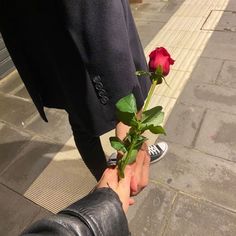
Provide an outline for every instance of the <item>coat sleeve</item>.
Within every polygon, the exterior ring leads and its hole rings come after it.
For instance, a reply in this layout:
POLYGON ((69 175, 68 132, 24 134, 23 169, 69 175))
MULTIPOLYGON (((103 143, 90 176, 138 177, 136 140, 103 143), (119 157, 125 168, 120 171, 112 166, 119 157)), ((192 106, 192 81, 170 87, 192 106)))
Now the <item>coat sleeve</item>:
MULTIPOLYGON (((104 89, 112 105, 117 102, 117 100, 133 92, 137 101, 138 107, 140 109, 147 94, 143 94, 142 89, 135 74, 136 69, 135 62, 136 59, 133 58, 135 48, 140 51, 142 49, 129 7, 129 2, 125 0, 64 0, 63 4, 65 20, 66 27, 75 45, 75 48, 78 50, 91 79, 95 76, 99 76, 104 89)), ((144 64, 146 63, 143 53, 138 59, 144 64)))
POLYGON ((129 235, 128 225, 126 217, 123 211, 121 203, 116 193, 112 189, 106 188, 102 188, 96 190, 92 193, 63 210, 55 216, 45 219, 39 221, 34 224, 23 232, 20 236, 52 236, 56 235, 71 236, 91 236, 95 235, 108 236, 113 235, 111 236, 129 235))

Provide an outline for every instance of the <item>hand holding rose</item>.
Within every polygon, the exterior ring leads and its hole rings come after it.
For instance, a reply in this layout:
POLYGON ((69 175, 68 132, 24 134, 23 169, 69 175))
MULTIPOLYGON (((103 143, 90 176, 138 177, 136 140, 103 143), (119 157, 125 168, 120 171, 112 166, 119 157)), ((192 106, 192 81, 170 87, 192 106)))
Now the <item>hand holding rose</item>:
MULTIPOLYGON (((123 124, 130 127, 124 138, 124 134, 125 132, 117 130, 117 137, 111 137, 110 140, 112 147, 122 154, 122 158, 118 159, 118 172, 120 178, 124 178, 124 172, 126 165, 134 163, 141 147, 147 139, 144 135, 141 135, 147 130, 155 134, 165 134, 165 131, 161 125, 164 118, 164 114, 161 106, 157 106, 147 110, 149 104, 155 89, 156 85, 161 84, 165 78, 169 73, 170 69, 170 65, 174 65, 174 61, 170 55, 165 48, 161 47, 151 52, 149 56, 150 57, 149 66, 149 71, 137 71, 135 75, 142 76, 147 76, 151 78, 152 84, 150 89, 141 114, 138 113, 135 98, 133 94, 129 94, 128 96, 121 98, 116 104, 118 121, 119 119, 121 122, 121 126, 123 124)), ((142 177, 138 177, 137 184, 133 184, 134 188, 133 194, 139 191, 143 187, 137 187, 142 177)), ((136 169, 140 169, 138 164, 136 169)), ((136 171, 137 173, 141 171, 136 171)), ((143 184, 139 185, 142 186, 143 184)))

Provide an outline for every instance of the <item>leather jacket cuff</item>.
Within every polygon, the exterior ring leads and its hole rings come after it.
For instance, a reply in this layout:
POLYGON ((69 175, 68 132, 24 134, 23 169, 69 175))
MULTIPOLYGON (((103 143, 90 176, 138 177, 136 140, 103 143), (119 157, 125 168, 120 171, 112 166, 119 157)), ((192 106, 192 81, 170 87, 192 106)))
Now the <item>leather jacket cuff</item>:
POLYGON ((116 236, 120 236, 120 235, 124 236, 129 235, 128 222, 122 207, 122 204, 117 194, 110 188, 99 188, 93 192, 82 199, 76 202, 60 212, 59 214, 65 214, 78 217, 82 221, 86 224, 89 229, 96 235, 100 235, 109 236, 111 235, 116 236))

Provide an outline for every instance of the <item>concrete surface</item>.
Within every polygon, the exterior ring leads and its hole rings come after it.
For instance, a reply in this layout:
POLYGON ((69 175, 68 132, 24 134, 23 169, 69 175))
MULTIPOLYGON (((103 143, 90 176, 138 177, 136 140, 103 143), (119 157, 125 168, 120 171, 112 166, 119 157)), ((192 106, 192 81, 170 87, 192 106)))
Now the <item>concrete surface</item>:
MULTIPOLYGON (((131 6, 146 55, 155 47, 163 45, 170 51, 176 62, 168 78, 170 88, 162 86, 156 89, 154 98, 151 105, 162 104, 166 112, 165 126, 168 136, 158 138, 169 143, 169 150, 165 158, 151 166, 150 184, 136 199, 136 204, 129 209, 128 217, 131 233, 135 236, 201 236, 205 235, 220 236, 224 235, 231 236, 236 235, 236 104, 236 47, 235 18, 236 4, 234 0, 171 0, 167 1, 145 0, 140 4, 132 4, 131 6)), ((18 74, 15 72, 0 80, 0 235, 15 236, 33 221, 57 211, 88 191, 95 183, 79 157, 72 141, 71 134, 66 115, 63 111, 54 110, 46 111, 52 122, 46 124, 41 121, 20 80, 18 74)), ((112 151, 107 145, 108 134, 103 136, 103 142, 107 155, 112 151)), ((149 135, 150 140, 156 140, 156 136, 149 135)))

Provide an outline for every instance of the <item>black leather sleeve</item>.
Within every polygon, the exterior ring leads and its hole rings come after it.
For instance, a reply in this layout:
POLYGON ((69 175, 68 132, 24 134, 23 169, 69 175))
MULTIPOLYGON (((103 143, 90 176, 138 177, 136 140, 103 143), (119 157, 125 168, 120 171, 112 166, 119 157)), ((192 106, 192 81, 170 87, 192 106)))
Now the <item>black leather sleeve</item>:
POLYGON ((122 208, 122 205, 116 193, 112 189, 108 188, 102 188, 96 190, 92 193, 63 210, 56 215, 55 216, 44 219, 37 222, 29 228, 25 230, 21 236, 55 236, 78 236, 76 235, 83 236, 124 236, 129 235, 128 224, 125 214, 122 208))

